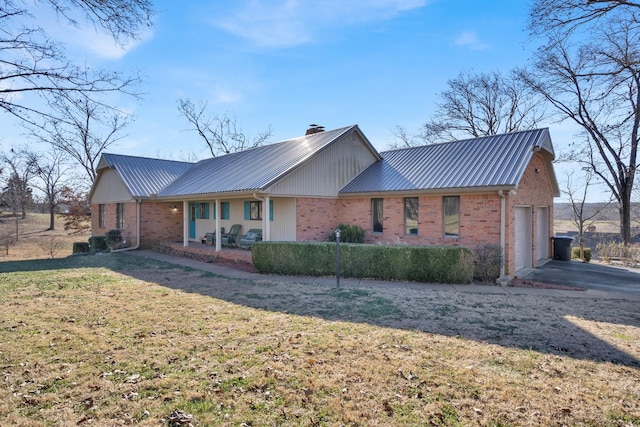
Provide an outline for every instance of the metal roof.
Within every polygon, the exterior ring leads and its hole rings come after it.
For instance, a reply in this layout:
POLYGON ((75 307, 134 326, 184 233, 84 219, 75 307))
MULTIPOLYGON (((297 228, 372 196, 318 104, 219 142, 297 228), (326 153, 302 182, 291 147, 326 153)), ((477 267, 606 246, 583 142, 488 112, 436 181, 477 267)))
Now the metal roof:
POLYGON ((358 129, 357 124, 333 130, 325 131, 255 148, 240 152, 203 160, 197 163, 186 173, 158 193, 159 197, 166 197, 229 192, 256 191, 264 189, 287 174, 339 138, 354 129, 358 129))
POLYGON ((132 197, 149 197, 157 194, 160 190, 168 185, 195 165, 192 163, 148 158, 132 156, 104 153, 99 163, 98 170, 106 167, 115 169, 128 189, 132 197))
POLYGON ((396 150, 379 153, 383 158, 369 167, 341 190, 339 194, 399 191, 440 190, 469 188, 500 187, 517 187, 520 180, 535 151, 544 150, 553 158, 554 154, 548 129, 535 130, 518 132, 396 150))

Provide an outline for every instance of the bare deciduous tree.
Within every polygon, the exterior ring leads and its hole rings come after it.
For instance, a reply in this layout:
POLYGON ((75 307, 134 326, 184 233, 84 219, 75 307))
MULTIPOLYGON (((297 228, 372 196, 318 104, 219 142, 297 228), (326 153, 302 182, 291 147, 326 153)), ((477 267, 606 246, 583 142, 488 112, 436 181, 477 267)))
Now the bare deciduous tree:
POLYGON ((586 205, 588 202, 588 194, 593 185, 594 173, 589 169, 584 169, 584 175, 574 180, 574 172, 568 173, 565 189, 562 191, 568 198, 572 212, 572 221, 577 228, 580 248, 581 252, 580 257, 584 260, 584 251, 583 253, 585 231, 598 219, 599 215, 609 207, 612 201, 611 197, 607 202, 596 205, 593 209, 594 204, 590 204, 591 209, 587 212, 586 205))
POLYGON ((270 127, 265 131, 258 133, 254 138, 248 138, 243 132, 235 116, 229 116, 226 112, 223 116, 215 115, 211 115, 206 112, 207 105, 207 101, 202 101, 196 106, 190 99, 178 99, 178 110, 194 128, 190 129, 196 131, 206 144, 209 149, 212 156, 215 157, 222 154, 228 154, 233 152, 237 152, 256 147, 265 144, 272 132, 270 127))
POLYGON ((70 168, 66 162, 66 153, 52 146, 50 151, 43 153, 38 153, 31 151, 25 151, 25 155, 29 158, 34 165, 34 178, 33 187, 43 192, 45 197, 45 202, 48 208, 50 219, 50 223, 49 230, 55 230, 55 210, 59 203, 61 190, 70 170, 70 168))
POLYGON ((439 94, 439 101, 433 117, 423 125, 422 130, 415 136, 408 135, 402 128, 396 127, 394 134, 400 141, 400 145, 411 146, 419 144, 442 142, 465 138, 486 136, 536 128, 543 119, 545 114, 543 99, 520 80, 516 70, 512 70, 508 75, 504 76, 498 72, 475 74, 471 72, 460 73, 456 78, 448 81, 448 89, 439 94))
MULTIPOLYGON (((575 27, 576 21, 569 17, 565 19, 575 24, 569 32, 564 28, 546 31, 547 41, 537 52, 532 72, 521 74, 523 80, 539 93, 543 95, 554 108, 558 120, 569 119, 581 128, 578 142, 571 147, 570 159, 589 169, 608 186, 619 206, 621 238, 629 244, 631 236, 631 199, 638 163, 638 141, 640 126, 640 24, 637 18, 640 10, 632 6, 623 6, 617 2, 587 2, 586 8, 598 8, 599 4, 611 3, 616 7, 605 13, 594 11, 594 17, 584 21, 582 27, 575 27), (587 33, 589 37, 578 37, 577 28, 587 33)), ((535 4, 548 4, 543 0, 535 4)), ((543 25, 533 21, 532 25, 543 25)))
POLYGON ((56 97, 55 101, 51 103, 52 110, 56 111, 56 119, 50 118, 44 125, 30 128, 32 135, 42 141, 50 144, 55 149, 65 153, 81 167, 90 181, 89 186, 93 184, 96 177, 96 168, 101 155, 123 137, 121 133, 132 119, 128 116, 102 104, 85 97, 76 98, 66 97, 56 97))

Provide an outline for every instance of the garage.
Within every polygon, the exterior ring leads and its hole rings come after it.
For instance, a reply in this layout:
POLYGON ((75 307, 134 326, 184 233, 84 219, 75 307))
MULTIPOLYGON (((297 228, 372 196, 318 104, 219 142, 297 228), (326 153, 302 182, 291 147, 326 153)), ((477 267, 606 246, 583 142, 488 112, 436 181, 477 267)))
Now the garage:
POLYGON ((524 206, 515 207, 515 271, 517 272, 525 268, 532 268, 532 207, 524 206))

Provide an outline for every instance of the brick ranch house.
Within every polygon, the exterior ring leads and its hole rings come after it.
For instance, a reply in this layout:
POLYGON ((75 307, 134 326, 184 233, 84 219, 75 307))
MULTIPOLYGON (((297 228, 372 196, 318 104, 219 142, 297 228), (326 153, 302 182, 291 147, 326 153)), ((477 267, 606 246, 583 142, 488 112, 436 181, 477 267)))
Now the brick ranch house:
MULTIPOLYGON (((133 248, 150 247, 161 242, 200 242, 204 234, 240 224, 244 235, 250 228, 262 228, 265 241, 325 241, 340 222, 364 228, 366 243, 422 245, 452 245, 473 248, 484 243, 501 244, 505 258, 503 277, 512 277, 521 269, 533 267, 550 257, 550 238, 553 233, 553 198, 560 195, 553 167, 554 152, 548 128, 382 152, 377 152, 357 125, 332 130, 322 131, 240 152, 190 163, 104 153, 99 163, 96 179, 89 196, 92 212, 92 233, 99 236, 112 229, 120 229, 133 248)), ((218 238, 216 250, 221 250, 218 238)))

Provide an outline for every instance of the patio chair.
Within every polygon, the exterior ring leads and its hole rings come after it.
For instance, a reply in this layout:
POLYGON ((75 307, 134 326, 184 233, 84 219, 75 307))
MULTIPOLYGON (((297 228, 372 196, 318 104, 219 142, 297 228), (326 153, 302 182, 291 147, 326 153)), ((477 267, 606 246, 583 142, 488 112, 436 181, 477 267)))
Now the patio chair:
POLYGON ((221 240, 222 246, 229 246, 233 245, 237 246, 237 242, 239 231, 240 233, 241 225, 239 224, 233 224, 228 233, 221 234, 221 240))
MULTIPOLYGON (((206 240, 205 244, 206 243, 208 245, 215 245, 216 241, 216 232, 214 231, 214 232, 205 234, 206 240)), ((222 235, 223 234, 225 233, 225 228, 223 227, 222 226, 220 230, 222 235)))
POLYGON ((245 236, 239 236, 239 248, 244 249, 250 249, 253 243, 257 241, 262 241, 262 229, 250 229, 245 236))

